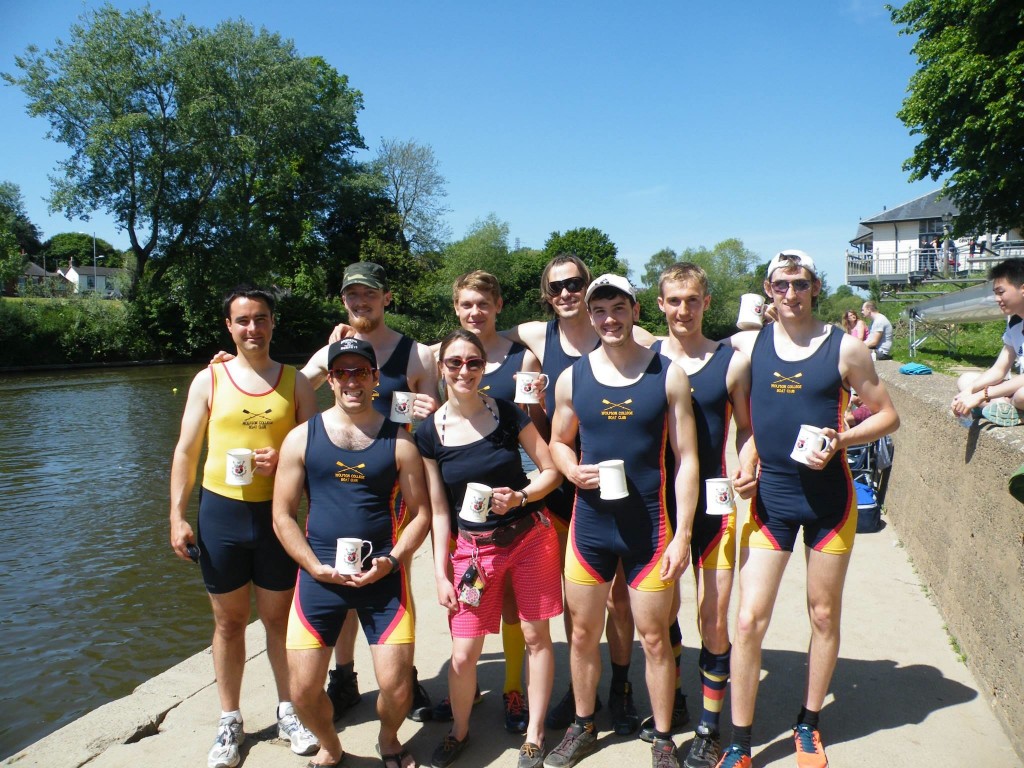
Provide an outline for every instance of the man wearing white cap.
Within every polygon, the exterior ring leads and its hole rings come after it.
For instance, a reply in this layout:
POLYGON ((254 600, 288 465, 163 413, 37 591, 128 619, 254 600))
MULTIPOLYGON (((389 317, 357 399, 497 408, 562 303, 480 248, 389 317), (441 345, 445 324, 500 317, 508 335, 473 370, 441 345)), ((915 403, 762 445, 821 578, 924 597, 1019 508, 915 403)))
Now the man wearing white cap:
POLYGON ((748 768, 751 764, 751 732, 761 666, 761 646, 785 569, 801 529, 807 560, 807 601, 811 630, 807 681, 803 703, 793 733, 799 768, 824 768, 828 765, 818 728, 818 720, 838 657, 843 587, 856 529, 857 505, 844 450, 849 446, 869 443, 896 430, 900 421, 883 384, 879 381, 868 349, 862 342, 813 316, 812 306, 822 287, 813 260, 801 250, 787 250, 776 255, 769 264, 764 289, 778 312, 778 321, 758 331, 738 333, 731 342, 751 360, 751 423, 761 471, 756 478, 746 469, 734 484, 741 497, 755 497, 740 537, 740 603, 731 656, 731 705, 734 742, 723 752, 719 767, 748 768), (842 419, 853 387, 873 414, 855 427, 847 428, 842 419), (818 447, 799 451, 817 433, 818 447))
POLYGON ((653 763, 656 768, 678 768, 679 763, 671 733, 675 671, 669 633, 675 582, 690 562, 689 544, 697 496, 698 459, 689 381, 684 369, 635 341, 631 333, 638 313, 635 291, 625 277, 606 273, 589 284, 584 300, 601 345, 560 374, 555 387, 555 408, 552 426, 552 455, 558 468, 577 488, 565 565, 566 602, 573 616, 570 656, 576 718, 543 764, 548 768, 569 768, 596 748, 595 700, 601 665, 599 646, 612 579, 620 565, 627 581, 631 611, 646 657, 648 690, 653 712, 653 763), (607 486, 602 490, 600 463, 615 460, 625 464, 625 479, 613 494, 607 486), (668 510, 663 486, 669 476, 674 480, 676 509, 668 510), (666 467, 665 442, 671 447, 674 466, 666 467), (680 522, 673 536, 671 519, 680 522))

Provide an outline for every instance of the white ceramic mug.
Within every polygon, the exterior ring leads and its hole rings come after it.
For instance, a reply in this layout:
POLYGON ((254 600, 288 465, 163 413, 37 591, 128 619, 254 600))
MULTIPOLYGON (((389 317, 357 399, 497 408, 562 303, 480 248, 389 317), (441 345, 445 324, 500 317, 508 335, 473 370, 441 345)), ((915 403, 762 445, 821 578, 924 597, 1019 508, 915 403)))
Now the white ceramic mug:
POLYGON ((830 442, 821 429, 811 425, 803 424, 800 429, 790 456, 795 461, 807 465, 812 451, 822 452, 826 449, 830 442))
POLYGON ((395 391, 392 395, 392 402, 390 414, 390 421, 398 423, 411 423, 412 419, 412 411, 415 398, 415 394, 410 392, 395 391))
POLYGON ((485 523, 490 507, 490 501, 492 494, 492 489, 488 486, 478 483, 467 483, 460 515, 463 519, 471 522, 480 523, 485 523))
POLYGON ((726 477, 705 479, 706 493, 706 511, 708 515, 721 516, 728 515, 736 512, 736 503, 732 481, 726 477))
POLYGON ((600 498, 606 500, 615 500, 627 497, 629 493, 627 486, 624 461, 619 459, 611 459, 598 463, 599 473, 600 498))
POLYGON ((548 375, 538 372, 520 371, 516 373, 516 388, 514 402, 518 403, 531 404, 539 403, 541 398, 536 394, 534 385, 543 378, 544 382, 544 386, 547 386, 549 379, 548 375))
POLYGON ((356 575, 362 572, 365 561, 372 552, 373 546, 371 542, 357 538, 337 538, 335 570, 340 573, 348 575, 356 575), (368 549, 366 556, 362 555, 364 544, 368 549))
POLYGON ((226 454, 226 467, 225 484, 233 486, 243 486, 251 484, 253 480, 253 458, 254 454, 251 449, 229 449, 226 454))
POLYGON ((762 327, 765 301, 765 297, 758 294, 743 294, 740 299, 740 308, 736 326, 742 330, 757 330, 762 327))

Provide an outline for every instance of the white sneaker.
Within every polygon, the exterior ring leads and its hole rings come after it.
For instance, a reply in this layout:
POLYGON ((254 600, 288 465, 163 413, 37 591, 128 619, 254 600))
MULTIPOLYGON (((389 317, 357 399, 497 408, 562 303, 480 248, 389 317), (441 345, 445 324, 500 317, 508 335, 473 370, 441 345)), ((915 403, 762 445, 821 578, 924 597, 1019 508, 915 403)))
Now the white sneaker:
POLYGON ((235 768, 240 761, 239 746, 244 743, 245 735, 242 722, 233 717, 229 716, 220 718, 217 737, 208 755, 208 768, 235 768))
POLYGON ((317 737, 301 723, 291 704, 286 704, 283 713, 278 719, 278 737, 290 741, 290 749, 297 755, 307 756, 315 754, 321 748, 317 737))

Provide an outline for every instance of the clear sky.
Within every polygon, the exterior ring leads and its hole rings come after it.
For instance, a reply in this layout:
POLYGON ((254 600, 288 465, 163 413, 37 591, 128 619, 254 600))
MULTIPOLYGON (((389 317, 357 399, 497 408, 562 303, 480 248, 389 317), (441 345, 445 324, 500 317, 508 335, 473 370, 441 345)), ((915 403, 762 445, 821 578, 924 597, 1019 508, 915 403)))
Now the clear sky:
MULTIPOLYGON (((777 250, 796 246, 812 254, 834 288, 843 282, 843 254, 859 220, 937 188, 938 182, 909 183, 901 167, 915 143, 896 116, 915 66, 910 39, 899 36, 880 0, 783 0, 774 3, 608 2, 601 0, 482 2, 303 1, 157 0, 152 7, 207 27, 237 16, 294 40, 301 55, 322 55, 363 93, 365 106, 357 122, 371 152, 383 137, 415 140, 432 146, 448 184, 449 225, 456 239, 491 212, 510 225, 512 244, 541 248, 551 231, 594 226, 610 235, 638 278, 647 259, 660 249, 708 246, 735 236, 767 261, 777 250)), ((0 178, 20 185, 30 216, 47 238, 61 231, 88 231, 124 249, 129 239, 100 211, 90 222, 69 221, 47 211, 48 178, 67 149, 46 137, 47 122, 27 117, 22 92, 2 84, 0 98, 0 178)), ((0 71, 14 72, 14 56, 31 44, 49 48, 95 0, 0 0, 0 71)), ((127 8, 141 5, 118 0, 114 5, 127 8)))

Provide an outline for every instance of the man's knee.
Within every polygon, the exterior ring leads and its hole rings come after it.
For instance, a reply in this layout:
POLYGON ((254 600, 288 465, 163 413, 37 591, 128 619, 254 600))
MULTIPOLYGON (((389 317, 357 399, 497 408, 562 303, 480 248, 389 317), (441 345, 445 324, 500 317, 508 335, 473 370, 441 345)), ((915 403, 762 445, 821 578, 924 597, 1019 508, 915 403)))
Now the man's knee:
POLYGON ((957 387, 958 391, 963 391, 972 387, 973 384, 980 374, 976 372, 967 372, 960 375, 957 380, 957 387))

